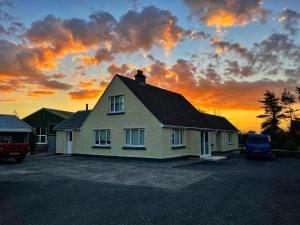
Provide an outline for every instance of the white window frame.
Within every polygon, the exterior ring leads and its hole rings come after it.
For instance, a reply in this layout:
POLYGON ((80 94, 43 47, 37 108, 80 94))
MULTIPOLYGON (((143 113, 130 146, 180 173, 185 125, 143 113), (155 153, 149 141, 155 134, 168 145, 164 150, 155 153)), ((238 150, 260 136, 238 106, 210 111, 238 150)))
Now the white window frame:
POLYGON ((94 141, 94 146, 111 146, 111 130, 109 129, 97 129, 93 132, 95 132, 94 137, 95 138, 94 141), (101 144, 101 132, 105 132, 105 144, 101 144), (97 143, 97 134, 98 136, 99 143, 97 145, 96 141, 97 143), (108 133, 110 133, 110 140, 108 140, 108 133), (108 145, 108 141, 110 142, 108 145))
POLYGON ((47 129, 45 128, 37 128, 37 132, 36 134, 37 140, 36 144, 47 144, 47 129), (45 134, 42 134, 42 129, 45 129, 45 134), (44 143, 43 141, 42 143, 42 137, 46 138, 45 139, 44 143))
POLYGON ((233 137, 232 133, 228 132, 228 145, 232 145, 233 143, 233 137))
POLYGON ((145 145, 145 129, 143 128, 127 128, 129 129, 124 129, 125 145, 123 146, 128 147, 144 147, 145 145), (137 145, 133 145, 132 142, 132 131, 134 130, 138 130, 138 143, 137 145), (126 139, 127 135, 126 134, 128 131, 130 135, 129 136, 129 142, 131 143, 126 143, 126 139), (143 131, 143 144, 140 143, 141 131, 143 131))
POLYGON ((184 146, 183 142, 184 134, 184 130, 182 129, 173 129, 172 134, 172 147, 183 146, 184 146), (178 133, 178 139, 176 144, 176 142, 176 133, 178 133))
POLYGON ((109 112, 112 113, 117 113, 124 112, 124 97, 123 95, 119 95, 117 96, 110 96, 109 99, 109 112), (116 111, 116 98, 121 98, 119 109, 120 107, 120 109, 116 111), (113 108, 112 106, 113 104, 113 108), (121 107, 122 105, 122 109, 121 107))

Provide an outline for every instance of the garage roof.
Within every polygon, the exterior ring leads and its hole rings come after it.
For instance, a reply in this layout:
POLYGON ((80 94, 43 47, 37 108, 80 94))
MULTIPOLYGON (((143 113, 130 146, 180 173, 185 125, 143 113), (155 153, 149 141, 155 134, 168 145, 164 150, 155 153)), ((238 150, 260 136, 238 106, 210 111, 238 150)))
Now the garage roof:
POLYGON ((0 114, 0 132, 31 132, 32 128, 26 123, 14 115, 0 114))

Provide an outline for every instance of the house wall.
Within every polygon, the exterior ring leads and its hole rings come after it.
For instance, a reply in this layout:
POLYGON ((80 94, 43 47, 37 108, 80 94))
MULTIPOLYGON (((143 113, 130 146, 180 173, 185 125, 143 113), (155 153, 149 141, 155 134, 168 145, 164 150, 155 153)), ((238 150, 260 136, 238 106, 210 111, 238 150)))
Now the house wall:
POLYGON ((102 155, 113 156, 144 157, 147 158, 163 158, 163 137, 167 135, 160 125, 160 123, 137 98, 118 77, 115 77, 108 88, 101 97, 99 101, 84 123, 78 135, 74 136, 73 153, 80 154, 102 155), (128 150, 122 149, 125 143, 125 138, 124 129, 127 128, 145 128, 145 144, 146 150, 128 150), (105 149, 93 148, 95 137, 95 129, 111 129, 111 149, 105 149), (124 114, 116 115, 107 115, 110 106, 109 99, 110 96, 115 96, 118 95, 124 95, 124 114))
POLYGON ((56 153, 65 154, 67 154, 67 132, 63 131, 56 131, 56 153))
POLYGON ((235 150, 239 148, 238 139, 238 134, 237 132, 229 131, 223 131, 222 130, 220 139, 221 141, 221 148, 217 150, 220 151, 224 151, 235 150), (228 141, 228 133, 232 133, 232 144, 229 144, 228 141))

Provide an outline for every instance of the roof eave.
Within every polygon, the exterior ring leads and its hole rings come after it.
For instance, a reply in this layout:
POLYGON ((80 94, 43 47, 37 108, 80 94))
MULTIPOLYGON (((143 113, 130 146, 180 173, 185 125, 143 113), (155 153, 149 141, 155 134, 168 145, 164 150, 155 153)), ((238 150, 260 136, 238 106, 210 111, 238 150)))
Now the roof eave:
POLYGON ((238 130, 227 130, 221 129, 207 128, 203 127, 205 128, 194 127, 180 126, 170 125, 162 124, 161 122, 161 127, 164 128, 177 128, 186 129, 199 130, 203 130, 208 131, 206 130, 215 131, 225 131, 238 132, 238 130))

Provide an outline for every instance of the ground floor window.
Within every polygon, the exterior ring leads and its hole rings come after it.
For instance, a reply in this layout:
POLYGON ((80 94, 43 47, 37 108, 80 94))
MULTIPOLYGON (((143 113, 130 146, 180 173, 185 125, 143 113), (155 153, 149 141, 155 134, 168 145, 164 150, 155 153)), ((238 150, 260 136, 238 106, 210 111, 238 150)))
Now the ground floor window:
POLYGON ((37 128, 36 131, 36 136, 37 138, 36 143, 39 144, 47 144, 47 128, 37 128))
POLYGON ((232 133, 228 133, 228 144, 233 144, 232 137, 232 133))
POLYGON ((183 145, 183 129, 173 129, 172 138, 172 146, 179 146, 183 145))
POLYGON ((107 146, 111 145, 111 130, 106 129, 102 129, 100 130, 96 130, 95 133, 95 145, 103 146, 107 146))
POLYGON ((125 145, 128 146, 144 146, 144 134, 145 130, 143 129, 125 129, 125 145))

